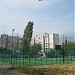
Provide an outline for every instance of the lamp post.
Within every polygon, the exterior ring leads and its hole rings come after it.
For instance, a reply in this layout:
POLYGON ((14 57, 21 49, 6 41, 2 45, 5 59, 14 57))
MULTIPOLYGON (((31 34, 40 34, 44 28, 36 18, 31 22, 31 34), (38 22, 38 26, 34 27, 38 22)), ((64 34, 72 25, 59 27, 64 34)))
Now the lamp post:
POLYGON ((64 62, 64 34, 63 36, 63 64, 64 62))
POLYGON ((17 32, 17 51, 19 48, 19 37, 17 32))
MULTIPOLYGON (((13 49, 13 34, 15 29, 16 28, 12 29, 12 51, 14 54, 13 49)), ((11 56, 11 65, 12 63, 12 54, 11 56)))
POLYGON ((12 29, 12 52, 13 50, 13 34, 15 29, 16 28, 12 29))

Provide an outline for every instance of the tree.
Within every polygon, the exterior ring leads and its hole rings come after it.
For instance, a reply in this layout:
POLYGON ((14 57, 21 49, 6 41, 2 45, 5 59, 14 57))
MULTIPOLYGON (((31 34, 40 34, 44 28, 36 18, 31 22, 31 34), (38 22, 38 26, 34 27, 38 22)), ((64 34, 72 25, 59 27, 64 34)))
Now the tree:
POLYGON ((67 44, 67 38, 65 41, 65 44, 67 44))
POLYGON ((35 44, 31 46, 31 50, 34 50, 34 52, 38 52, 42 49, 41 44, 35 44))
POLYGON ((39 53, 41 50, 42 49, 41 44, 34 44, 33 46, 32 44, 30 51, 29 50, 30 56, 31 57, 37 57, 41 56, 41 52, 39 55, 39 53))
POLYGON ((27 55, 30 49, 30 44, 33 32, 33 27, 34 23, 30 21, 29 21, 26 27, 26 29, 24 29, 23 42, 23 50, 24 50, 27 55))
POLYGON ((62 43, 62 49, 67 50, 75 50, 75 42, 69 42, 65 43, 62 43))

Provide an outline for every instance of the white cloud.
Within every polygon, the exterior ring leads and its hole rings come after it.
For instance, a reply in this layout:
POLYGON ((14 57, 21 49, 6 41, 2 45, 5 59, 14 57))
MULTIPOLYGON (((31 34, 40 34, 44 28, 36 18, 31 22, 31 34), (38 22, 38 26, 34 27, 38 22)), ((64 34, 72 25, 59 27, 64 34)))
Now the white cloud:
POLYGON ((16 7, 14 8, 18 7, 22 7, 20 6, 26 7, 39 8, 47 7, 48 6, 52 5, 60 0, 45 0, 41 1, 37 0, 2 0, 1 2, 7 6, 10 7, 16 7))
MULTIPOLYGON (((34 21, 34 34, 36 34, 44 32, 51 32, 62 33, 62 34, 66 32, 66 33, 70 33, 67 31, 73 32, 71 31, 72 27, 70 29, 70 27, 66 29, 66 26, 65 29, 64 26, 68 25, 65 23, 66 17, 70 16, 68 15, 64 17, 64 16, 61 18, 59 18, 55 16, 56 17, 53 17, 49 16, 53 14, 51 13, 50 15, 45 12, 45 10, 41 11, 43 10, 39 10, 39 9, 43 9, 47 7, 49 8, 53 6, 54 6, 55 3, 58 3, 62 0, 45 0, 41 1, 35 0, 4 0, 0 1, 0 11, 1 9, 0 14, 0 33, 4 32, 4 29, 8 34, 12 34, 11 33, 12 28, 15 28, 15 33, 18 33, 22 35, 25 27, 27 24, 27 23, 29 20, 34 21), (36 11, 37 9, 38 11, 38 12, 36 11), (63 31, 63 27, 64 29, 63 31)), ((47 9, 47 11, 50 11, 50 9, 47 9)), ((60 6, 59 8, 61 9, 60 6)))

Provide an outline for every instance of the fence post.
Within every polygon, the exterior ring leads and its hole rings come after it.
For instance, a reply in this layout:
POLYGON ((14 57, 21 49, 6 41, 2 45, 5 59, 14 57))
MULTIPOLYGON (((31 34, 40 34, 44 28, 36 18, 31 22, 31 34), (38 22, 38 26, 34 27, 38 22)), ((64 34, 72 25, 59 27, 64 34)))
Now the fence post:
POLYGON ((64 62, 64 48, 63 50, 63 64, 64 62))
POLYGON ((63 49, 62 47, 63 53, 63 64, 64 62, 64 34, 63 37, 63 49))

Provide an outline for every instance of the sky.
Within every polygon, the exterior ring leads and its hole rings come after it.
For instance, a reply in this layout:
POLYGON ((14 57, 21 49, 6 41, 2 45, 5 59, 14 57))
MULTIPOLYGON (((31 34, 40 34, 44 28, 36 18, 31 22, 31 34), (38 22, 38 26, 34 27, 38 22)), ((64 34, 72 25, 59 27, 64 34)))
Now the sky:
POLYGON ((49 33, 55 33, 59 34, 61 39, 62 39, 63 35, 66 37, 66 36, 68 37, 70 36, 73 41, 74 37, 75 29, 74 31, 75 26, 74 28, 75 24, 74 19, 75 15, 74 14, 75 11, 74 8, 75 10, 74 6, 75 0, 41 0, 43 1, 35 0, 0 0, 0 34, 3 34, 5 32, 7 34, 11 35, 12 33, 12 29, 15 28, 14 35, 17 35, 18 32, 19 36, 22 36, 24 32, 24 30, 26 26, 29 21, 33 21, 34 23, 33 36, 38 35, 40 35, 46 32, 49 33))

